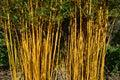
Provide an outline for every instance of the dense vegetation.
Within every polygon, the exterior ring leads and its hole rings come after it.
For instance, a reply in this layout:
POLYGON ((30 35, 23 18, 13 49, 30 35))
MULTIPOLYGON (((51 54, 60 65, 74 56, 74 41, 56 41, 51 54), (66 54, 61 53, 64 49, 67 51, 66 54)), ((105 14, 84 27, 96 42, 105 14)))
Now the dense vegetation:
MULTIPOLYGON (((1 23, 0 30, 0 66, 8 65, 9 61, 8 62, 8 57, 7 48, 5 44, 4 34, 6 31, 4 33, 5 27, 2 27, 6 25, 11 26, 11 34, 8 30, 8 35, 12 34, 13 43, 10 45, 13 45, 19 49, 19 43, 18 43, 15 45, 14 43, 14 39, 16 39, 19 35, 19 40, 25 39, 26 40, 27 38, 21 37, 28 32, 28 33, 32 40, 29 42, 26 41, 26 43, 30 43, 34 46, 36 45, 31 43, 33 41, 34 43, 34 39, 33 35, 37 35, 37 30, 32 28, 34 27, 32 26, 40 26, 42 25, 44 27, 40 28, 44 31, 40 34, 42 35, 42 40, 43 44, 41 47, 47 48, 43 46, 45 45, 49 47, 50 47, 51 44, 54 45, 54 49, 57 48, 55 52, 55 50, 48 50, 54 53, 58 53, 60 52, 62 54, 59 54, 61 58, 66 58, 66 56, 68 57, 66 54, 68 50, 70 47, 67 47, 71 44, 67 43, 67 41, 72 41, 73 38, 73 44, 77 42, 76 38, 75 40, 73 35, 72 36, 72 38, 68 39, 70 37, 67 35, 76 33, 72 33, 75 30, 71 28, 71 33, 70 34, 69 31, 69 26, 80 26, 79 19, 80 16, 79 11, 81 11, 79 7, 78 7, 80 4, 71 0, 72 1, 69 0, 61 2, 59 0, 57 3, 53 1, 53 2, 50 6, 50 0, 45 0, 43 3, 34 1, 32 3, 32 8, 31 5, 27 1, 21 0, 11 0, 10 2, 2 1, 0 4, 0 21, 1 19, 0 25, 1 23), (49 45, 49 40, 47 41, 47 36, 49 38, 47 31, 49 31, 49 26, 52 26, 53 31, 54 32, 50 31, 55 37, 53 37, 53 41, 54 43, 50 43, 49 45), (78 18, 77 20, 78 21, 74 23, 74 18, 78 18), (61 34, 61 39, 60 40, 56 38, 58 36, 59 39, 61 34), (10 20, 8 18, 8 14, 9 14, 10 20), (59 45, 59 40, 62 43, 60 44, 59 45), (77 6, 77 8, 73 8, 75 7, 76 4, 77 6), (36 31, 36 32, 32 31, 32 29, 36 31), (40 21, 40 22, 38 25, 37 23, 40 21), (34 34, 29 34, 31 32, 34 34), (58 43, 56 43, 54 42, 58 41, 58 43), (59 35, 58 33, 62 32, 59 35), (59 52, 59 48, 60 46, 60 50, 59 52), (73 25, 71 24, 72 22, 73 24, 73 25), (59 28, 62 27, 62 29, 59 28), (33 14, 32 12, 33 9, 33 14), (15 33, 17 32, 18 34, 15 33), (58 45, 57 47, 55 46, 58 45), (75 11, 76 9, 76 13, 75 11), (9 23, 10 21, 10 25, 9 23)), ((108 47, 107 53, 106 56, 105 69, 106 69, 112 72, 120 70, 120 48, 118 47, 113 47, 115 46, 114 43, 117 44, 119 44, 119 39, 118 37, 119 33, 114 33, 112 38, 111 39, 110 43, 111 43, 108 47)), ((120 6, 115 6, 118 5, 119 5, 120 0, 110 0, 109 9, 109 15, 110 20, 109 21, 111 25, 114 20, 115 19, 119 16, 120 6)), ((87 14, 87 11, 85 11, 89 8, 83 6, 87 6, 82 4, 83 16, 85 17, 82 17, 83 21, 87 21, 87 19, 91 19, 96 21, 97 23, 97 16, 93 16, 92 14, 87 14)), ((98 4, 98 7, 95 3, 94 0, 91 1, 93 1, 92 4, 94 4, 96 11, 93 12, 94 15, 97 15, 97 13, 99 10, 99 6, 104 5, 102 4, 98 4)), ((58 64, 57 63, 57 60, 52 60, 56 62, 55 63, 54 65, 58 64)), ((104 3, 104 0, 100 0, 101 3, 104 3)), ((75 76, 78 74, 73 73, 71 74, 75 74, 71 76, 75 76)), ((21 68, 25 68, 23 64, 21 68)), ((77 33, 81 32, 79 31, 75 32, 77 33)), ((35 38, 39 38, 40 40, 40 36, 35 38)), ((59 55, 55 55, 56 58, 59 55)), ((24 45, 22 44, 23 46, 21 46, 25 48, 24 45)), ((40 65, 44 65, 46 64, 42 64, 40 65)), ((22 70, 26 70, 28 69, 24 69, 22 70)), ((87 25, 82 24, 85 26, 87 25)), ((86 35, 87 33, 83 34, 86 35)), ((72 47, 75 46, 74 44, 72 47)), ((61 62, 58 61, 60 64, 61 62)), ((105 11, 106 10, 102 11, 105 12, 105 11)), ((91 28, 91 29, 95 30, 92 28, 91 28)), ((39 31, 38 31, 39 33, 41 32, 39 31)), ((16 50, 18 49, 16 48, 15 48, 16 50)), ((75 50, 74 47, 73 50, 75 50)), ((54 58, 54 57, 55 56, 51 57, 54 58)), ((57 59, 60 60, 62 60, 61 59, 57 59)), ((27 35, 28 38, 29 40, 29 38, 27 35)), ((32 49, 27 49, 30 50, 32 49)))
POLYGON ((8 57, 7 48, 5 42, 4 35, 2 27, 0 27, 0 66, 8 66, 8 57))

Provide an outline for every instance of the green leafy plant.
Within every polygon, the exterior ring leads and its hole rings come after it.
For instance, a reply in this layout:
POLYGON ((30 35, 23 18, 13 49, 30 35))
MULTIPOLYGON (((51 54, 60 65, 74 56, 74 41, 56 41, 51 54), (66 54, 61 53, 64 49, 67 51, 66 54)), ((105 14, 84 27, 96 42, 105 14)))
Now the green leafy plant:
POLYGON ((106 56, 106 63, 105 61, 106 65, 105 63, 107 69, 111 72, 115 72, 120 70, 120 48, 118 47, 116 47, 108 46, 108 48, 106 56))
POLYGON ((8 66, 8 55, 6 45, 5 43, 4 34, 1 27, 0 28, 0 66, 8 66))

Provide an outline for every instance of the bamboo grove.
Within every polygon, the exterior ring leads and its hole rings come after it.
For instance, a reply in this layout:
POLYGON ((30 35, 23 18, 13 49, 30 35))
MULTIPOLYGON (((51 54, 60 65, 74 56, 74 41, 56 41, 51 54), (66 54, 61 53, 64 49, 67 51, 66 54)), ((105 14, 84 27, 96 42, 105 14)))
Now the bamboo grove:
MULTIPOLYGON (((3 0, 1 3, 1 8, 2 10, 0 14, 1 23, 4 29, 4 34, 5 36, 9 59, 9 64, 11 72, 11 76, 13 80, 17 80, 17 74, 20 70, 21 74, 21 80, 53 80, 53 72, 56 68, 57 71, 60 68, 65 68, 67 74, 65 80, 104 80, 104 63, 107 45, 106 44, 106 35, 108 24, 108 1, 100 0, 3 0), (65 19, 69 19, 66 22, 65 19), (63 25, 67 23, 67 26, 63 25), (66 30, 63 31, 64 27, 66 30)), ((55 80, 57 80, 57 76, 56 76, 55 80)))

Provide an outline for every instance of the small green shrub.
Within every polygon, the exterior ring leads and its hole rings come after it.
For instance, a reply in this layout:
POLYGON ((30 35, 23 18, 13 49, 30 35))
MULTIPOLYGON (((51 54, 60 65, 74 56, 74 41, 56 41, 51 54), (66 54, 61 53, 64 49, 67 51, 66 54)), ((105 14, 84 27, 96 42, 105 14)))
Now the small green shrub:
POLYGON ((111 72, 116 72, 120 70, 120 47, 118 47, 108 46, 108 50, 107 51, 105 65, 106 69, 107 69, 111 72))

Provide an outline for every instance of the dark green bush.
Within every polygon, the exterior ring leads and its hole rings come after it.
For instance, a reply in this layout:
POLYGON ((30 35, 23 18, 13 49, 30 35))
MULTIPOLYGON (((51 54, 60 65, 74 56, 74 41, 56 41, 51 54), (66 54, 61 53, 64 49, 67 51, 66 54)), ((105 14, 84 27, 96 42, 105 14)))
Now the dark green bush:
POLYGON ((120 47, 118 47, 108 46, 108 50, 107 51, 105 65, 106 69, 110 71, 111 72, 115 72, 120 70, 120 47))
POLYGON ((7 48, 5 43, 4 34, 2 28, 0 26, 0 66, 8 66, 9 62, 8 61, 8 57, 7 48))

